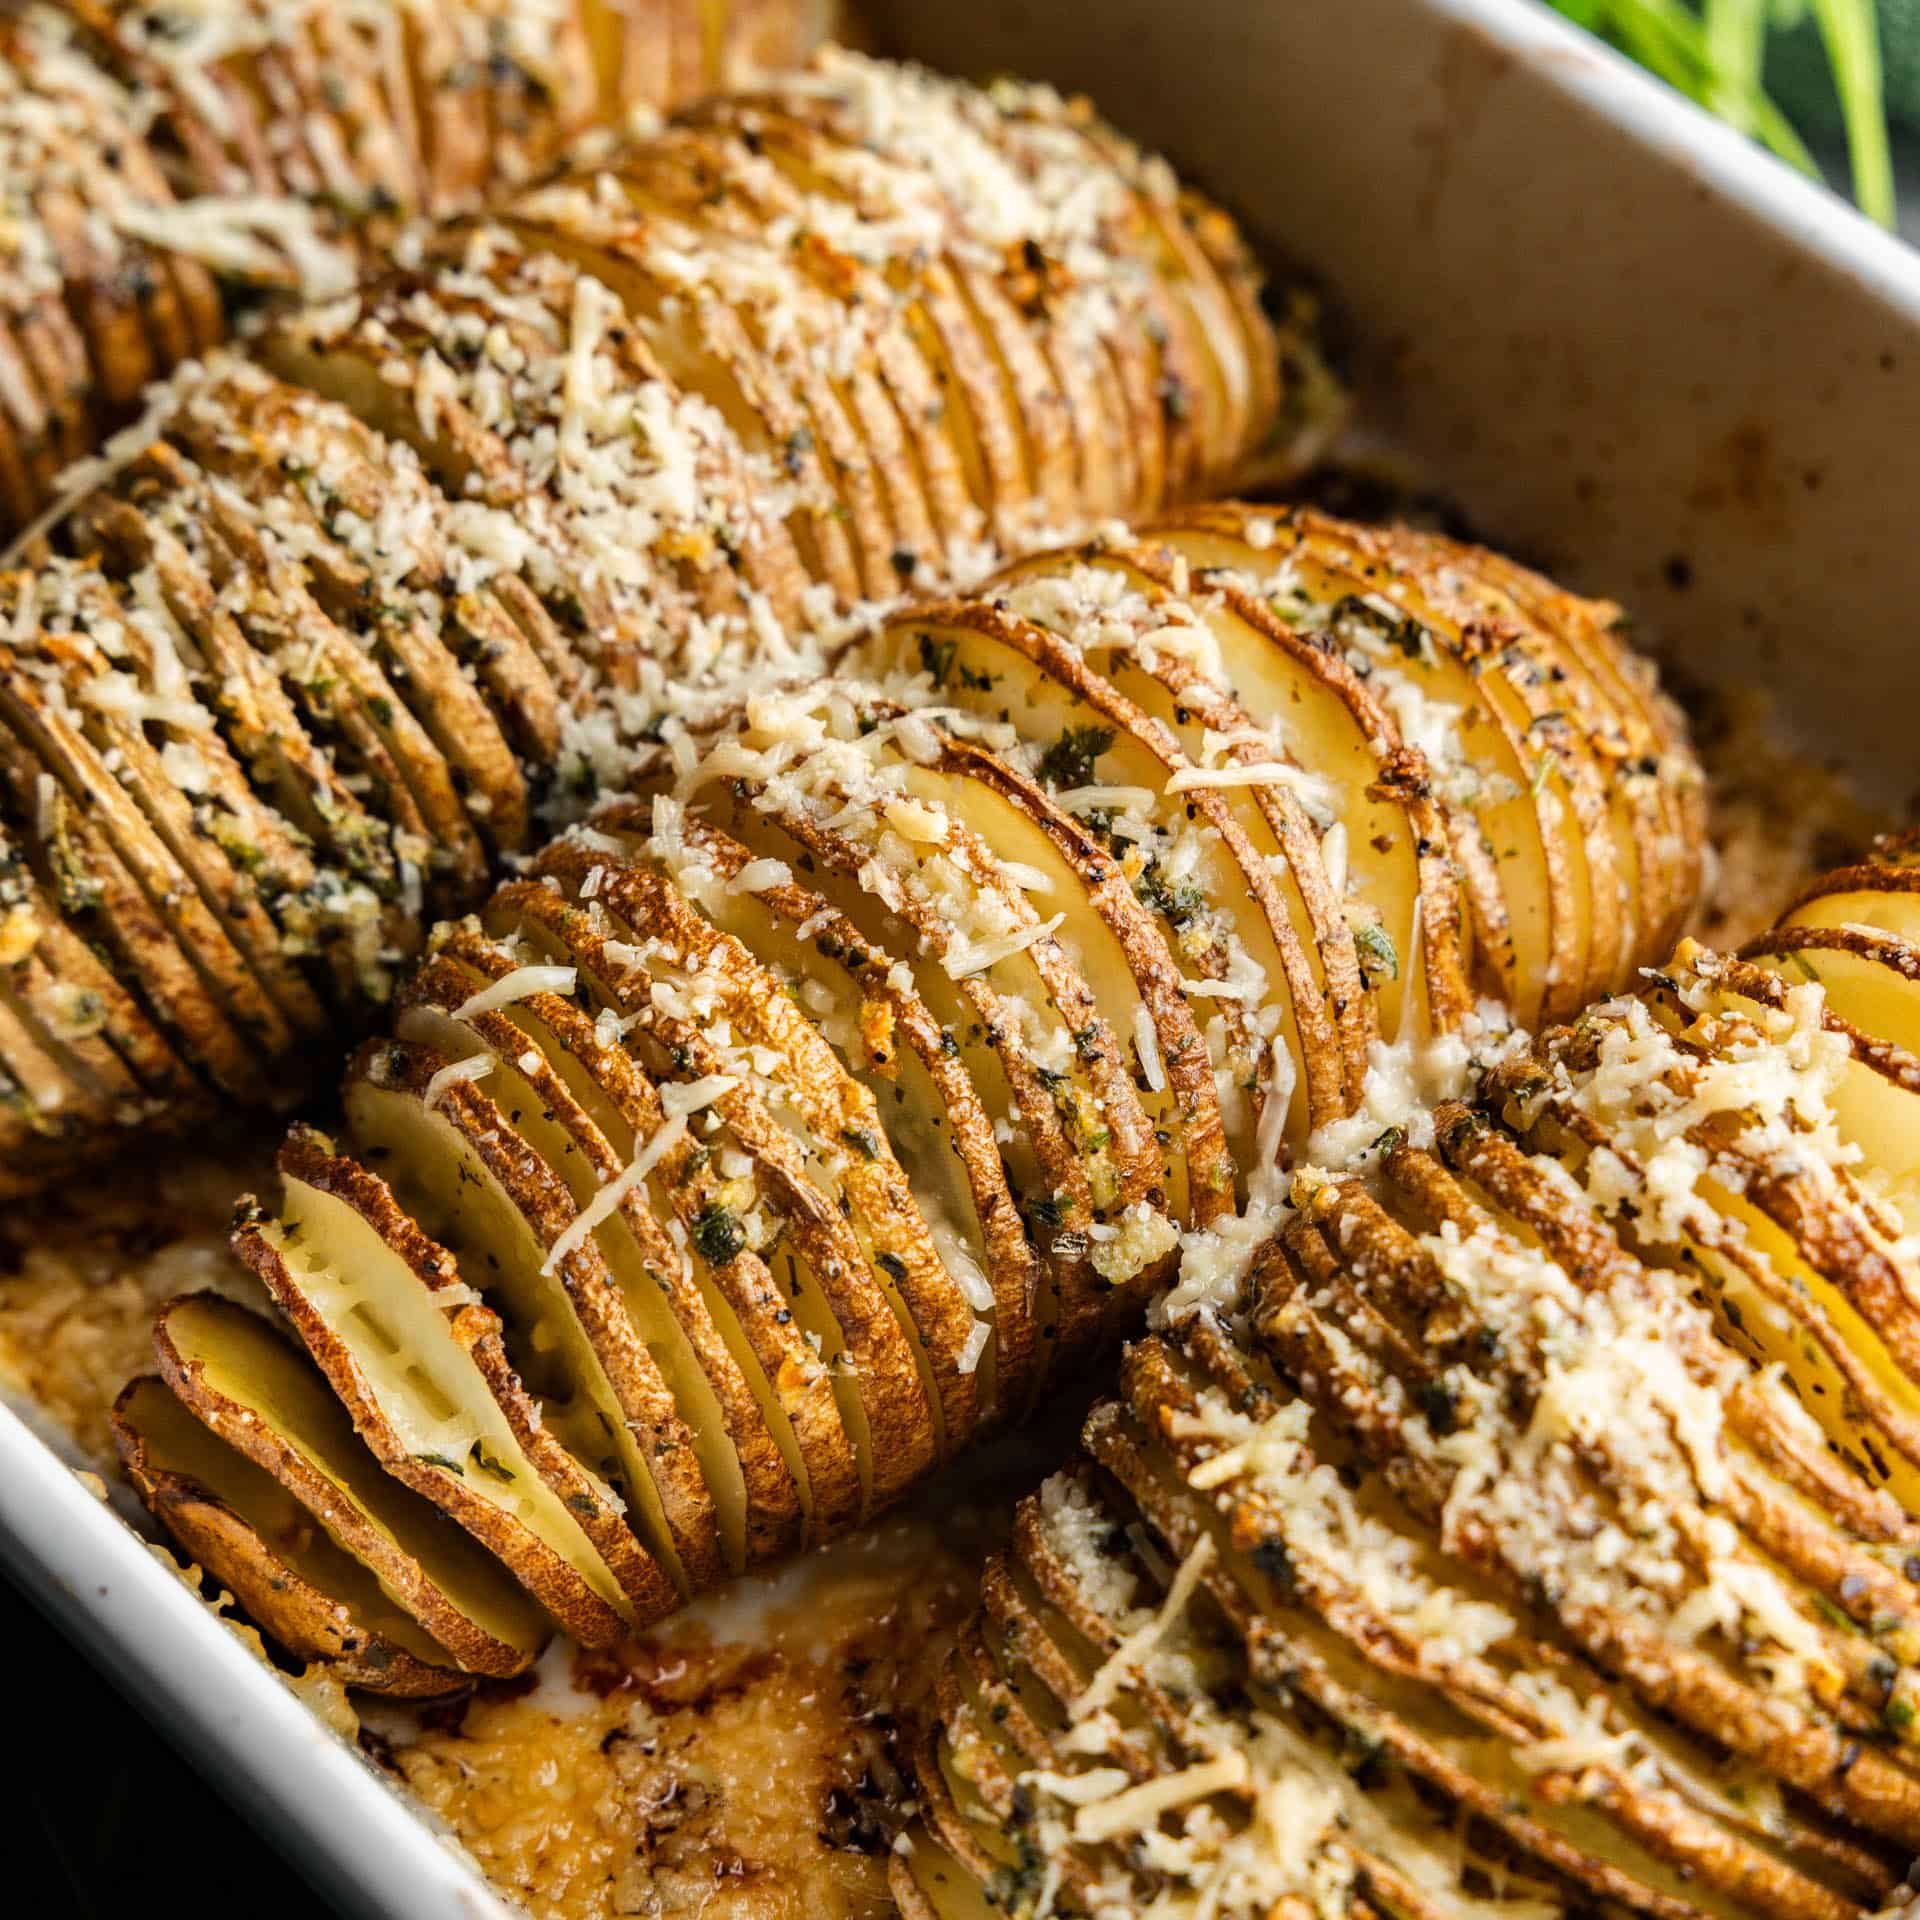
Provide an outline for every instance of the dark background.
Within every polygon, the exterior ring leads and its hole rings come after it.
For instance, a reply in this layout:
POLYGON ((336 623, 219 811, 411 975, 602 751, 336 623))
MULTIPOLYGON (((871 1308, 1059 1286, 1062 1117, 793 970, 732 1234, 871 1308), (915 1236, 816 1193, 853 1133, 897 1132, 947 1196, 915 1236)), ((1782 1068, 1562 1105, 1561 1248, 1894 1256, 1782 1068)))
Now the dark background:
POLYGON ((115 1920, 128 1909, 128 1894, 173 1878, 187 1862, 191 1897, 200 1912, 252 1912, 265 1905, 274 1920, 325 1920, 330 1911, 271 1844, 250 1832, 206 1781, 8 1580, 0 1577, 0 1644, 11 1650, 13 1750, 3 1770, 16 1779, 17 1814, 6 1823, 10 1912, 53 1920, 115 1920))

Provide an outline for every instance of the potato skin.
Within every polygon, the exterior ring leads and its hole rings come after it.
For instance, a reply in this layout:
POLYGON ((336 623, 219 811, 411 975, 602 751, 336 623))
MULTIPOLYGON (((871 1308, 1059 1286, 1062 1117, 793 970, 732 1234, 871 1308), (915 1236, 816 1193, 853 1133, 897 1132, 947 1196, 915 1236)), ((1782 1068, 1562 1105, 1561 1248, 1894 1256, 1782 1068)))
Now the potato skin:
MULTIPOLYGON (((278 1506, 302 1545, 315 1522, 333 1546, 373 1576, 387 1602, 402 1608, 447 1659, 468 1674, 505 1678, 524 1672, 547 1643, 545 1616, 522 1599, 490 1556, 460 1553, 457 1538, 397 1483, 390 1485, 321 1375, 264 1318, 216 1294, 179 1295, 160 1308, 151 1341, 165 1387, 205 1432, 189 1437, 210 1465, 199 1473, 217 1492, 223 1474, 278 1506), (272 1495, 261 1474, 275 1481, 299 1511, 272 1495)), ((144 1391, 125 1411, 150 1452, 157 1413, 153 1392, 144 1391)), ((343 1591, 335 1599, 350 1618, 356 1599, 343 1591)), ((373 1627, 375 1639, 391 1640, 391 1628, 373 1627)), ((195 1478, 191 1455, 180 1467, 195 1478)))
MULTIPOLYGON (((445 1510, 500 1559, 563 1629, 586 1646, 611 1644, 625 1629, 626 1615, 593 1589, 573 1565, 511 1517, 465 1488, 463 1476, 418 1459, 379 1407, 350 1346, 339 1338, 304 1292, 265 1225, 257 1203, 243 1204, 232 1241, 236 1254, 260 1279, 354 1418, 362 1437, 392 1475, 445 1510)), ((400 1208, 386 1184, 360 1164, 335 1154, 331 1140, 309 1128, 295 1128, 280 1153, 282 1177, 305 1182, 351 1208, 387 1245, 429 1295, 459 1288, 456 1263, 400 1208)), ((613 1524, 603 1502, 587 1487, 576 1462, 545 1435, 539 1411, 516 1378, 501 1343, 499 1317, 482 1305, 460 1297, 446 1310, 449 1334, 466 1353, 509 1418, 518 1439, 584 1509, 584 1516, 609 1533, 613 1524)))

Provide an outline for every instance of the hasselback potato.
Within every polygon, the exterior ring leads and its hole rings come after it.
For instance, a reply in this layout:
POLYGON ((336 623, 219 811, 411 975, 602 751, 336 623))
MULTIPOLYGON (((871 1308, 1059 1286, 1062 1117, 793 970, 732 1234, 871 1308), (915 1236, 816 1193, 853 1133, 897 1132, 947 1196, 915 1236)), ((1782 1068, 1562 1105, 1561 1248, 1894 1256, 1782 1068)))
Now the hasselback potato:
POLYGON ((429 0, 338 9, 303 0, 225 0, 185 8, 136 0, 60 0, 28 6, 0 22, 0 537, 24 524, 49 498, 55 474, 129 414, 146 384, 223 339, 237 309, 273 289, 339 294, 406 215, 451 215, 539 174, 596 128, 622 128, 636 110, 676 105, 750 72, 804 59, 832 23, 812 0, 637 4, 632 0, 429 0))
POLYGON ((894 1869, 908 1915, 1247 1914, 1330 1908, 1414 1916, 1525 1910, 1848 1917, 1901 1905, 1920 1840, 1919 1329, 1910 1179, 1920 995, 1906 848, 1826 877, 1741 959, 1687 946, 1643 987, 1488 1065, 1475 1104, 1447 1103, 1346 1170, 1301 1172, 1283 1223, 1252 1260, 1246 1286, 1131 1350, 1119 1395, 1088 1419, 1085 1459, 1031 1498, 944 1681, 919 1762, 929 1819, 894 1869))
POLYGON ((1069 101, 1010 85, 988 94, 841 54, 763 94, 716 102, 605 159, 503 199, 489 221, 440 228, 367 289, 277 321, 250 362, 226 354, 176 381, 96 483, 0 583, 0 1070, 0 1182, 18 1191, 110 1150, 134 1127, 190 1125, 228 1107, 293 1101, 328 1039, 381 1003, 433 917, 474 907, 499 864, 623 779, 670 713, 697 713, 702 685, 813 662, 848 608, 978 570, 987 555, 1311 453, 1331 417, 1306 315, 1270 325, 1232 227, 1069 101))
MULTIPOLYGON (((635 785, 550 844, 476 916, 446 925, 347 1074, 339 1139, 297 1128, 282 1156, 284 1199, 244 1215, 235 1244, 275 1300, 381 1467, 468 1530, 570 1631, 589 1642, 878 1511, 987 1427, 1026 1412, 1067 1363, 1117 1343, 1190 1250, 1182 1288, 1221 1283, 1267 1228, 1295 1158, 1354 1151, 1458 1080, 1502 993, 1528 1004, 1603 992, 1667 947, 1698 865, 1694 774, 1663 703, 1594 607, 1466 546, 1354 529, 1315 514, 1224 507, 1016 564, 971 598, 904 606, 849 643, 832 678, 751 694, 700 733, 669 724, 635 785), (1549 916, 1524 891, 1538 869, 1577 871, 1549 916), (1546 684, 1577 726, 1530 728, 1528 699, 1546 684)), ((266 1394, 183 1392, 212 1431, 230 1433, 235 1403, 280 1434, 266 1394)), ((248 1455, 271 1469, 300 1439, 253 1433, 248 1455)))

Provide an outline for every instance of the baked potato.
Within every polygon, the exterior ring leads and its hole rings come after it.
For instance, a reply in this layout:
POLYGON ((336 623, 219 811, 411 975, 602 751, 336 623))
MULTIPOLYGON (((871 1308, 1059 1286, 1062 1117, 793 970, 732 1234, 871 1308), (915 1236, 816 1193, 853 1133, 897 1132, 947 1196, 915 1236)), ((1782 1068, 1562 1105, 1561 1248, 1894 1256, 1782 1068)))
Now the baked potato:
MULTIPOLYGON (((346 1074, 338 1142, 298 1128, 283 1154, 284 1200, 248 1210, 235 1240, 384 1466, 469 1531, 581 1640, 604 1640, 734 1576, 864 1521, 1140 1324, 1188 1247, 1187 1288, 1258 1248, 1298 1161, 1366 1153, 1417 1101, 1449 1090, 1507 990, 1543 1001, 1572 964, 1588 998, 1650 958, 1696 874, 1690 767, 1670 717, 1587 608, 1522 575, 1496 602, 1495 563, 1463 547, 1371 536, 1320 517, 1224 509, 1017 563, 970 599, 904 606, 845 648, 833 676, 751 694, 698 733, 674 721, 635 767, 635 789, 558 836, 475 915, 445 924, 346 1074), (1476 891, 1447 853, 1475 834, 1473 808, 1508 809, 1511 742, 1493 718, 1537 674, 1594 723, 1578 748, 1660 732, 1659 768, 1612 767, 1595 828, 1573 805, 1525 813, 1542 867, 1582 835, 1647 855, 1605 938, 1586 895, 1568 889, 1577 934, 1500 946, 1517 859, 1476 891), (1409 659, 1447 642, 1409 613, 1389 656, 1354 635, 1341 588, 1289 597, 1291 546, 1371 554, 1370 595, 1480 591, 1501 638, 1462 693, 1474 703, 1442 775, 1402 731, 1409 659), (1593 675, 1565 631, 1576 620, 1607 666, 1593 675), (1642 807, 1662 823, 1636 844, 1642 807)), ((1544 752, 1529 782, 1561 777, 1544 752)))
POLYGON ((502 862, 631 777, 669 711, 687 717, 742 674, 815 665, 851 607, 978 570, 988 555, 1253 468, 1307 458, 1333 416, 1306 316, 1270 325, 1233 231, 1080 109, 1036 89, 973 90, 841 54, 769 91, 709 105, 610 158, 504 198, 494 221, 443 229, 370 289, 281 320, 259 343, 264 365, 221 354, 160 396, 151 421, 0 583, 0 811, 16 902, 0 1000, 0 1185, 28 1188, 156 1123, 175 1128, 298 1098, 327 1043, 386 1002, 432 919, 473 909, 502 862), (929 149, 901 130, 932 114, 947 136, 929 149))
POLYGON ((907 1915, 1261 1913, 1326 1899, 1406 1915, 1497 1911, 1516 1903, 1661 1914, 1855 1916, 1898 1905, 1920 1835, 1920 1630, 1911 1187, 1910 849, 1894 842, 1876 860, 1828 876, 1740 958, 1687 946, 1645 985, 1487 1067, 1475 1104, 1446 1103, 1352 1171, 1303 1171, 1240 1296, 1156 1333, 1126 1355, 1120 1395, 1088 1419, 1084 1460, 1028 1501, 920 1740, 925 1822, 893 1869, 907 1915))
POLYGON ((447 0, 335 10, 300 0, 231 0, 187 11, 142 0, 35 0, 0 23, 0 536, 18 530, 52 498, 55 476, 128 418, 145 386, 224 339, 236 314, 268 292, 339 295, 411 215, 448 216, 533 178, 598 131, 606 138, 648 113, 805 58, 833 26, 832 9, 811 0, 648 6, 578 0, 553 8, 511 0, 447 0))

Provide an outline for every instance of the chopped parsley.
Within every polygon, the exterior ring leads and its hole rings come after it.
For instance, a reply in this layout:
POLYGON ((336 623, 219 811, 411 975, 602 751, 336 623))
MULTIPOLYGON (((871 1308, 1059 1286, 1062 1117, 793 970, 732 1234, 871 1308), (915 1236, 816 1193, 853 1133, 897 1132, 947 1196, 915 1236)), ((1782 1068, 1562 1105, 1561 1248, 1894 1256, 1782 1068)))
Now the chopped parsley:
POLYGON ((1136 897, 1149 909, 1168 921, 1175 929, 1183 929, 1206 907, 1206 897, 1199 887, 1189 881, 1169 882, 1156 861, 1149 865, 1135 886, 1136 897))
POLYGON ((744 1250, 746 1243, 745 1229, 736 1214, 725 1205, 715 1202, 708 1205, 696 1219, 693 1229, 694 1242, 704 1260, 710 1265, 718 1267, 728 1264, 744 1250))
POLYGON ((1042 755, 1038 768, 1040 780, 1054 788, 1073 788, 1091 783, 1095 764, 1114 742, 1116 735, 1114 728, 1096 725, 1066 727, 1042 755))
POLYGON ((469 1451, 469 1458, 483 1472, 504 1483, 512 1483, 516 1478, 515 1473, 496 1457, 488 1453, 482 1440, 475 1440, 469 1451))
POLYGON ((1354 938, 1363 976, 1369 984, 1379 979, 1394 980, 1399 979, 1399 961, 1394 943, 1383 927, 1376 924, 1367 924, 1354 929, 1354 938))

